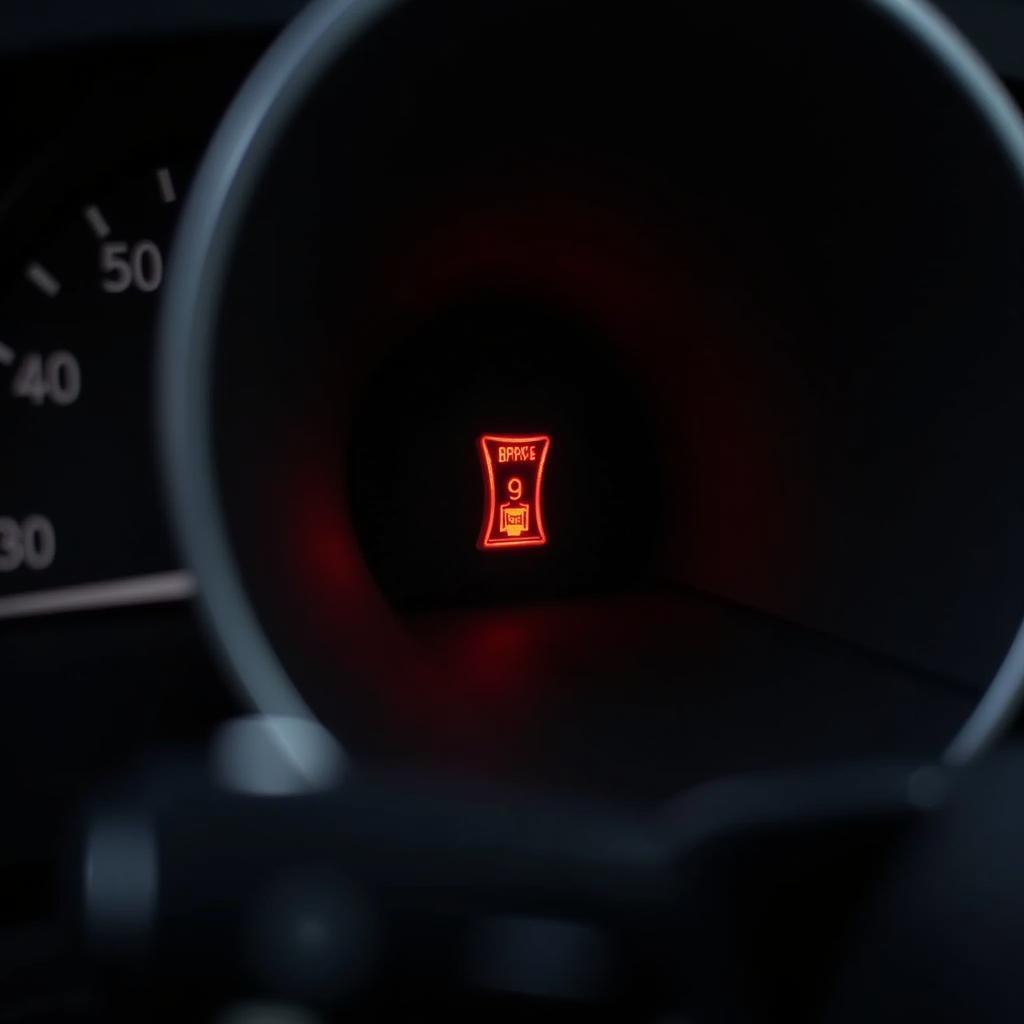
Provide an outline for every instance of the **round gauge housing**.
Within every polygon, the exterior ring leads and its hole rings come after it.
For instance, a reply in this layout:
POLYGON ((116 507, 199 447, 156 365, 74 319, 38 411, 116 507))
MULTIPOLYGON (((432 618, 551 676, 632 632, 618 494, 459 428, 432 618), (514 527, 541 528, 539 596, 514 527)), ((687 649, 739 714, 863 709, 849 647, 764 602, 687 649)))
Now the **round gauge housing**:
POLYGON ((163 423, 177 522, 212 626, 246 695, 262 710, 320 716, 356 755, 551 785, 658 794, 720 772, 869 753, 935 754, 953 739, 1002 662, 1024 613, 1024 523, 1006 513, 1024 503, 1024 457, 1012 443, 1024 353, 1020 344, 1023 135, 1007 98, 954 32, 918 3, 892 2, 615 8, 566 2, 441 3, 316 3, 291 26, 244 87, 207 157, 180 236, 164 314, 163 423), (490 436, 522 455, 522 440, 544 439, 543 534, 535 468, 495 475, 480 450, 490 436))

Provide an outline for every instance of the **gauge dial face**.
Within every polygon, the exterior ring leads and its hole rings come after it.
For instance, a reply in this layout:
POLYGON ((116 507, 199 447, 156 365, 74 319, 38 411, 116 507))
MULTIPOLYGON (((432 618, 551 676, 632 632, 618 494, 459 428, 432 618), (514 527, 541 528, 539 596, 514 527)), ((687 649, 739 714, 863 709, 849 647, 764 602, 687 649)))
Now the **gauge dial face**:
POLYGON ((185 165, 168 162, 130 172, 113 184, 66 208, 54 231, 22 261, 0 307, 0 431, 5 440, 0 455, 0 600, 16 612, 19 596, 72 587, 118 584, 141 577, 155 587, 181 585, 163 513, 156 470, 151 406, 154 317, 163 282, 167 250, 188 177, 185 165))
POLYGON ((977 61, 913 4, 838 2, 823 22, 805 6, 745 6, 745 32, 715 5, 650 9, 636 19, 594 9, 581 47, 577 4, 342 3, 320 5, 269 51, 211 144, 176 252, 162 327, 165 454, 179 533, 201 589, 202 606, 247 698, 265 712, 318 714, 356 758, 480 773, 519 783, 658 796, 727 772, 874 754, 935 757, 963 723, 1015 637, 1024 607, 1024 530, 1008 510, 1024 503, 1024 473, 1015 469, 1022 292, 1015 227, 1024 223, 1024 135, 977 61))

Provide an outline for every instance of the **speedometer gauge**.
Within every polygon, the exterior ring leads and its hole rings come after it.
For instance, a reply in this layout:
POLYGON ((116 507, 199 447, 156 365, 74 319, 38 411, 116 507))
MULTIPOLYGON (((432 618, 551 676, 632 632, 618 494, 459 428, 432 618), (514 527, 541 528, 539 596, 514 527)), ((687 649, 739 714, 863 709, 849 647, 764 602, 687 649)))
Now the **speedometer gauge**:
POLYGON ((16 264, 0 307, 0 432, 5 439, 0 461, 0 614, 8 616, 95 600, 108 590, 174 597, 190 587, 186 575, 178 573, 161 510, 155 469, 150 407, 153 319, 163 280, 165 255, 188 176, 182 164, 169 162, 131 171, 111 186, 66 207, 53 232, 16 264))

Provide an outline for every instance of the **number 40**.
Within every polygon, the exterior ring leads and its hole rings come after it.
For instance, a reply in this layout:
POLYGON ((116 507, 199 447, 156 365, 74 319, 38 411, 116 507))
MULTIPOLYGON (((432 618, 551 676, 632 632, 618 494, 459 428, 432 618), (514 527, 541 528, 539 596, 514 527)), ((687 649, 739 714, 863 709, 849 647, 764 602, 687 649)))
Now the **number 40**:
POLYGON ((47 402, 66 407, 76 401, 81 391, 81 372, 79 364, 74 355, 63 349, 44 355, 38 352, 28 352, 24 354, 11 381, 11 393, 17 398, 25 398, 34 405, 42 405, 47 402))

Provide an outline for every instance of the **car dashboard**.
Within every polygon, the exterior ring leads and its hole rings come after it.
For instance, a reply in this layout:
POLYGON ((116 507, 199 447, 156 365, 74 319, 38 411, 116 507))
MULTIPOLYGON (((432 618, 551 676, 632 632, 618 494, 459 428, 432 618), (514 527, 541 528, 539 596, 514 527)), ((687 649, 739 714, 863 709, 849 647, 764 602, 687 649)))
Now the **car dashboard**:
MULTIPOLYGON (((940 917, 906 820, 970 804, 953 836, 978 835, 971 852, 1017 849, 979 818, 997 790, 1011 797, 1024 681, 1024 474, 1018 449, 1024 207, 1024 5, 846 0, 829 10, 605 8, 571 3, 292 2, 129 5, 17 4, 0 13, 0 689, 6 817, 0 848, 0 1019, 282 1019, 394 1019, 423 1007, 498 1019, 905 1020, 943 1004, 951 1019, 1015 1019, 1006 970, 941 997, 944 957, 871 956, 907 921, 906 949, 953 926, 966 903, 940 917), (119 887, 146 858, 159 845, 160 882, 144 915, 119 887), (329 967, 297 917, 312 906, 328 914, 329 967), (801 946, 775 936, 788 922, 808 929, 801 946), (917 866, 882 871, 880 849, 917 866), (849 905, 878 883, 870 910, 849 905)), ((960 850, 941 863, 952 891, 987 872, 960 850)), ((1009 940, 1005 922, 977 939, 993 966, 1009 940)), ((1012 830, 1012 802, 991 817, 1012 830)))

